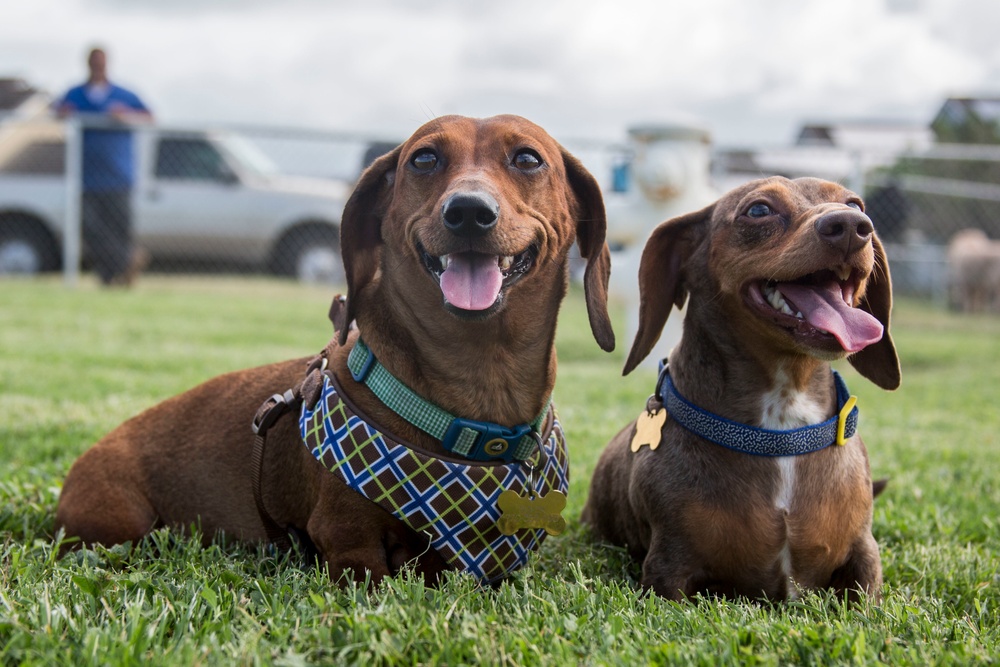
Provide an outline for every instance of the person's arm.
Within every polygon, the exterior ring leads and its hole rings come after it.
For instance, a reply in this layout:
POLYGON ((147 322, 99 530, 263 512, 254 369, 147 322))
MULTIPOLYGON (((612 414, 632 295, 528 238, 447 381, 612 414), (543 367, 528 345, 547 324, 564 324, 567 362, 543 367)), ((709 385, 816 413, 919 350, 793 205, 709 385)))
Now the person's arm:
POLYGON ((152 122, 153 116, 151 112, 146 108, 135 108, 122 103, 114 103, 109 108, 108 115, 116 121, 124 123, 143 123, 152 122))
POLYGON ((152 112, 142 101, 138 96, 129 91, 121 90, 123 94, 121 99, 114 102, 109 106, 108 112, 110 116, 118 122, 129 123, 145 123, 152 122, 153 118, 152 112))
POLYGON ((58 118, 64 119, 76 112, 77 108, 75 104, 70 99, 70 94, 66 93, 51 105, 58 118))

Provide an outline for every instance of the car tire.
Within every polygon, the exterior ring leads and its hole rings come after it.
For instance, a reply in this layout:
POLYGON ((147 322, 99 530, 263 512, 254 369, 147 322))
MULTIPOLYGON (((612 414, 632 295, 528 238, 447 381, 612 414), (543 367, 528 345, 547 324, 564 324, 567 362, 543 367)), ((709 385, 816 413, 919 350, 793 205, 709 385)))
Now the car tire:
POLYGON ((41 221, 27 216, 18 215, 0 218, 0 274, 16 274, 29 275, 58 270, 60 262, 60 249, 54 238, 41 221))
POLYGON ((339 249, 339 237, 336 229, 326 225, 310 225, 293 229, 278 243, 273 253, 272 266, 277 274, 293 277, 303 282, 330 284, 344 284, 345 276, 339 249))

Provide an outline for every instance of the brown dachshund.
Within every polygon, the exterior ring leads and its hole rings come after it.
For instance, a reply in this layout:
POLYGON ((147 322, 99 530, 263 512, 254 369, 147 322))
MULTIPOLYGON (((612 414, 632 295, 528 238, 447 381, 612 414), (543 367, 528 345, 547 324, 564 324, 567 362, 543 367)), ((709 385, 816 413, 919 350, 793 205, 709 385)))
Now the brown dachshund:
MULTIPOLYGON (((450 116, 431 121, 365 171, 343 212, 341 243, 348 284, 346 309, 338 337, 311 366, 327 401, 334 387, 351 411, 377 426, 398 451, 452 472, 464 464, 488 475, 498 470, 499 459, 481 463, 462 456, 385 404, 349 360, 352 348, 365 349, 381 369, 419 397, 457 418, 506 426, 534 424, 545 434, 554 428, 548 405, 556 378, 555 329, 559 308, 568 286, 567 254, 575 241, 586 260, 585 294, 593 332, 601 347, 613 350, 614 340, 606 306, 609 265, 603 199, 594 177, 541 128, 515 115, 478 119, 450 116)), ((298 359, 220 376, 156 406, 122 424, 83 455, 70 470, 59 501, 55 526, 84 544, 133 542, 157 527, 199 528, 207 541, 219 532, 243 542, 268 539, 267 522, 294 532, 316 550, 335 581, 347 570, 368 571, 376 582, 409 563, 429 578, 457 565, 429 546, 429 536, 352 488, 318 454, 330 444, 304 446, 299 414, 275 420, 269 427, 259 473, 260 513, 254 501, 251 423, 263 401, 289 387, 301 386, 310 359, 298 359)), ((316 406, 321 389, 315 383, 303 393, 307 409, 316 406)), ((486 450, 506 449, 508 442, 493 438, 486 450)), ((535 518, 532 527, 557 525, 535 518)))
POLYGON ((901 380, 898 361, 888 329, 891 304, 890 276, 885 257, 860 198, 837 184, 810 178, 792 180, 776 177, 744 184, 705 209, 664 222, 653 232, 643 252, 640 268, 640 326, 623 372, 628 373, 651 351, 672 308, 688 304, 682 339, 672 351, 645 411, 613 439, 597 464, 583 518, 598 538, 623 546, 642 563, 641 585, 671 599, 703 594, 781 599, 797 595, 800 589, 829 588, 855 596, 859 589, 878 599, 881 581, 879 550, 871 532, 873 489, 865 445, 854 432, 858 411, 828 362, 844 357, 865 377, 884 389, 895 389, 901 380))

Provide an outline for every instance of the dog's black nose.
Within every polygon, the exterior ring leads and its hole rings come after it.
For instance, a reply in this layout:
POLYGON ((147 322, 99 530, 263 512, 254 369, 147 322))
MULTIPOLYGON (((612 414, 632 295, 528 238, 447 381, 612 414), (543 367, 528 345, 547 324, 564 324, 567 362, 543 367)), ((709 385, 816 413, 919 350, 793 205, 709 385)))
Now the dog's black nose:
POLYGON ((841 210, 821 216, 815 223, 815 229, 822 240, 833 247, 846 253, 861 247, 871 239, 874 230, 871 220, 863 213, 857 210, 841 210))
POLYGON ((470 193, 458 193, 451 196, 446 202, 443 209, 443 218, 445 226, 456 235, 467 237, 473 237, 483 235, 496 226, 499 216, 499 205, 493 196, 483 192, 474 192, 470 193))

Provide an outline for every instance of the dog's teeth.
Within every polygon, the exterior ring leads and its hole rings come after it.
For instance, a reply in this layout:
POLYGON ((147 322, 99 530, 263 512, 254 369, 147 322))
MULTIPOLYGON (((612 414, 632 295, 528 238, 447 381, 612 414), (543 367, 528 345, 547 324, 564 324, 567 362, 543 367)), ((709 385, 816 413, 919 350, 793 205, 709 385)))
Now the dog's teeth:
POLYGON ((847 305, 852 307, 854 306, 853 299, 854 294, 855 290, 853 285, 848 284, 844 289, 842 293, 844 300, 847 305))
POLYGON ((795 317, 799 319, 804 319, 802 314, 800 310, 795 313, 795 317))
POLYGON ((442 270, 446 270, 448 268, 450 257, 450 255, 442 255, 438 259, 442 267, 442 270))
POLYGON ((762 293, 767 301, 773 309, 779 312, 802 319, 802 313, 793 312, 780 291, 776 287, 769 285, 762 286, 762 293))
POLYGON ((842 281, 846 281, 850 277, 852 272, 850 267, 844 266, 838 272, 838 276, 842 281))
POLYGON ((768 300, 770 304, 773 308, 780 311, 783 307, 787 307, 784 299, 782 294, 775 289, 770 295, 768 300))
POLYGON ((802 318, 801 313, 794 312, 786 301, 783 295, 776 288, 770 287, 764 287, 764 293, 769 304, 777 311, 790 316, 802 318))
POLYGON ((506 271, 510 269, 513 264, 514 256, 504 256, 498 258, 498 265, 501 271, 506 271))

